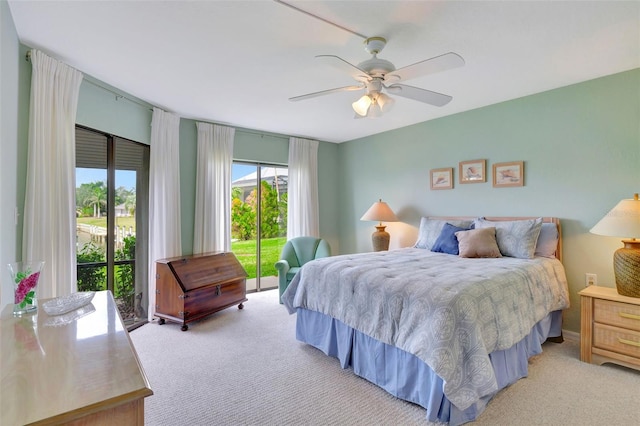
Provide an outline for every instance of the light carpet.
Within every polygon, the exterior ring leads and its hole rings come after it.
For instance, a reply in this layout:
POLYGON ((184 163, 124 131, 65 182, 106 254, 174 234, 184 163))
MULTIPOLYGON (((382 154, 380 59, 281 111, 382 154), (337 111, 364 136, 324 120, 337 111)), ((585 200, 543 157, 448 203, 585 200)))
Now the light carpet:
MULTIPOLYGON (((427 425, 424 408, 397 399, 371 383, 340 367, 338 360, 295 340, 295 315, 289 315, 279 302, 277 290, 249 294, 243 310, 232 307, 190 324, 188 332, 181 332, 179 324, 169 323, 161 326, 153 322, 131 332, 131 337, 155 395, 145 399, 145 425, 427 425)), ((481 425, 640 425, 640 372, 612 365, 596 366, 580 362, 578 342, 566 341, 561 344, 545 343, 543 354, 531 358, 529 365, 529 376, 497 394, 475 423, 481 425)))

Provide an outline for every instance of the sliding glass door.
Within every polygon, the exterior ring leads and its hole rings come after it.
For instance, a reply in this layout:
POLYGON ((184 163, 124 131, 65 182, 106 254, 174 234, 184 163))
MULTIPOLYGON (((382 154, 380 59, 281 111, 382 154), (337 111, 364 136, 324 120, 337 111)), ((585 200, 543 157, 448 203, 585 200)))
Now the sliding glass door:
POLYGON ((148 233, 148 181, 149 147, 129 140, 78 126, 76 130, 76 206, 77 238, 76 250, 78 285, 78 291, 110 290, 113 294, 122 317, 129 330, 146 321, 148 305, 147 239, 148 233))
POLYGON ((232 173, 232 250, 247 272, 247 292, 278 288, 277 272, 274 265, 278 260, 286 239, 287 217, 287 193, 288 169, 282 166, 248 163, 234 162, 232 173))

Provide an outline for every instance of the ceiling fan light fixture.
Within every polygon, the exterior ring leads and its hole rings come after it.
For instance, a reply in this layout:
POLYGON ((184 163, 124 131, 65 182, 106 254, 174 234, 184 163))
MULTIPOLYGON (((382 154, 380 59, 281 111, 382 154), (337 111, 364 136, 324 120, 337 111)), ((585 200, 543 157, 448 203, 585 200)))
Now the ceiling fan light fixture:
POLYGON ((381 111, 385 113, 391 110, 395 103, 395 100, 387 95, 383 93, 379 94, 376 100, 376 104, 380 107, 381 111))
POLYGON ((372 103, 371 97, 367 94, 361 97, 358 101, 352 103, 352 108, 358 115, 363 116, 367 116, 367 113, 372 103))
POLYGON ((373 118, 377 118, 381 117, 383 113, 382 108, 377 102, 374 102, 369 109, 367 117, 373 118))

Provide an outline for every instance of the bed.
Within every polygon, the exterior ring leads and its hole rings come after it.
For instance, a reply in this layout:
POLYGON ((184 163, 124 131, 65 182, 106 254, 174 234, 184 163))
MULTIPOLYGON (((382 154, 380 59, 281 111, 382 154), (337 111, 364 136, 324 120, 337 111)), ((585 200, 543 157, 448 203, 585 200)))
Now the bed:
POLYGON ((549 339, 562 342, 562 310, 569 307, 568 285, 561 261, 561 240, 560 221, 556 218, 514 217, 426 217, 421 219, 418 240, 413 247, 380 252, 345 255, 316 260, 306 264, 294 278, 281 298, 290 314, 297 313, 296 338, 340 360, 341 366, 376 384, 398 398, 412 402, 426 408, 426 420, 456 425, 475 420, 497 392, 527 375, 528 358, 542 352, 542 343, 549 339))

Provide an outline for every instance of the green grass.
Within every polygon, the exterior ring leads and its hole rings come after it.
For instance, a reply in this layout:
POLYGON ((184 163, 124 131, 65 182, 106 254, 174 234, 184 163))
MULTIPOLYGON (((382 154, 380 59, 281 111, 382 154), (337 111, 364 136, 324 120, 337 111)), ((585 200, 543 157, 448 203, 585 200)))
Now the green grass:
MULTIPOLYGON (((279 259, 283 247, 286 241, 286 237, 278 237, 280 238, 261 239, 261 276, 276 276, 277 272, 275 268, 275 264, 279 259)), ((256 278, 256 240, 248 240, 246 241, 238 241, 232 242, 232 251, 236 256, 248 274, 248 278, 256 278)))
MULTIPOLYGON (((77 223, 82 224, 86 224, 106 228, 106 217, 97 218, 91 217, 77 217, 77 223)), ((136 228, 135 217, 130 216, 128 217, 116 217, 116 226, 123 226, 127 228, 132 227, 134 232, 136 228)))

